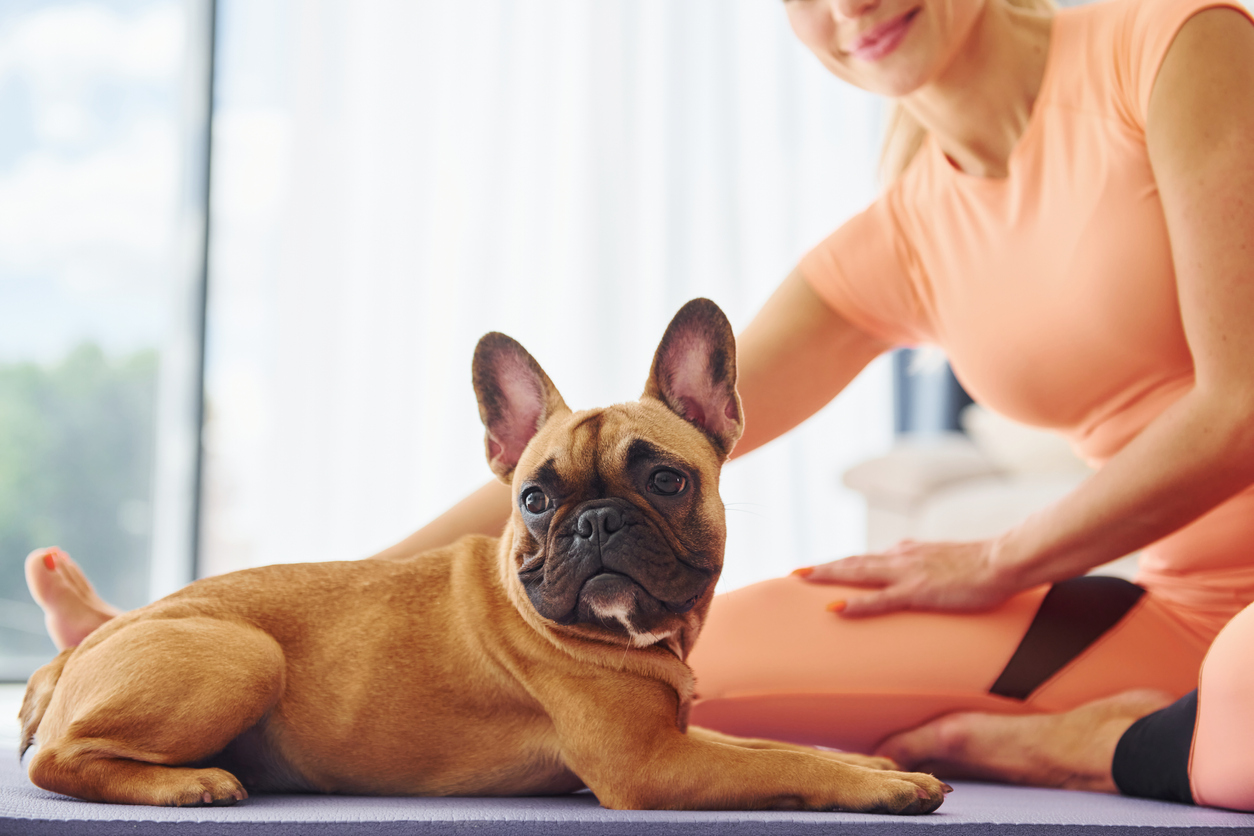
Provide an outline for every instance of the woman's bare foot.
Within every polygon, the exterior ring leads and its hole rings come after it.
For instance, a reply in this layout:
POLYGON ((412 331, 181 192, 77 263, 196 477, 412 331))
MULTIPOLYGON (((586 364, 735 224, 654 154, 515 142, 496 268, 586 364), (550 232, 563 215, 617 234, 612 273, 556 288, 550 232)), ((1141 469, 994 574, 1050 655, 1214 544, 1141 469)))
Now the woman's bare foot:
POLYGON ((1017 716, 970 712, 950 714, 912 730, 889 737, 874 754, 894 759, 904 770, 929 771, 943 778, 968 778, 1034 786, 1118 793, 1110 772, 1116 744, 1134 721, 1174 702, 1173 696, 1161 691, 1137 690, 1098 700, 1064 713, 1017 716))
POLYGON ((54 547, 34 550, 26 559, 25 568, 28 587, 33 598, 44 609, 46 627, 55 645, 60 649, 76 646, 99 626, 122 612, 99 597, 81 570, 63 550, 54 547))

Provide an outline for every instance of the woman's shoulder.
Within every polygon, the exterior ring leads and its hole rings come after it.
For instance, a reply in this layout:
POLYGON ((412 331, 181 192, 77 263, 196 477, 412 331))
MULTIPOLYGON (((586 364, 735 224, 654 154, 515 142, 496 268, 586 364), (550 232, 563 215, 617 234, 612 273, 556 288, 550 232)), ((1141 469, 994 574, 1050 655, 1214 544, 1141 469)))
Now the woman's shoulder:
POLYGON ((1097 2, 1059 10, 1055 22, 1051 59, 1057 78, 1052 92, 1058 103, 1080 107, 1102 100, 1115 105, 1121 116, 1142 128, 1152 86, 1167 51, 1179 30, 1190 17, 1208 8, 1229 7, 1248 13, 1238 0, 1101 0, 1097 2))
MULTIPOLYGON (((1130 38, 1170 33, 1189 17, 1201 10, 1214 7, 1244 8, 1240 0, 1097 0, 1063 8, 1056 13, 1057 19, 1084 31, 1100 36, 1130 38)), ((1122 48, 1132 45, 1127 40, 1112 45, 1122 48)))

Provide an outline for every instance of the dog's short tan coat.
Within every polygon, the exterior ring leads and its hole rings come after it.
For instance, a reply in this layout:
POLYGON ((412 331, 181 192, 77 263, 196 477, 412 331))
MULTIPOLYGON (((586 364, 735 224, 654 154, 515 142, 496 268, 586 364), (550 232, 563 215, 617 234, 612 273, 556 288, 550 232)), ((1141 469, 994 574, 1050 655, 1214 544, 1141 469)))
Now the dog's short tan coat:
POLYGON ((562 793, 589 786, 603 805, 616 808, 851 810, 918 814, 938 807, 947 788, 931 776, 887 771, 885 760, 731 737, 686 725, 694 684, 685 660, 709 606, 722 558, 725 525, 717 485, 720 468, 741 430, 731 329, 714 303, 697 299, 679 312, 659 346, 645 394, 638 402, 573 413, 529 354, 503 335, 486 336, 475 353, 474 375, 491 467, 513 487, 518 503, 501 538, 474 536, 408 559, 272 566, 202 580, 154 604, 117 617, 35 674, 22 709, 24 749, 37 737, 39 748, 28 764, 31 781, 44 788, 89 800, 162 805, 235 803, 253 790, 412 795, 505 795, 562 793))

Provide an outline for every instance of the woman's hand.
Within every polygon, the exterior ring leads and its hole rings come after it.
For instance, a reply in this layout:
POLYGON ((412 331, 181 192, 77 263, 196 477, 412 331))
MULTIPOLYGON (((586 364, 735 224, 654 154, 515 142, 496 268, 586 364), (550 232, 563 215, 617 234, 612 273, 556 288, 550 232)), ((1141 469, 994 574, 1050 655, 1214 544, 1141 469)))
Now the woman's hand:
POLYGON ((907 539, 882 553, 854 556, 794 572, 811 582, 877 587, 878 591, 835 602, 828 608, 847 617, 873 616, 901 610, 974 611, 992 609, 1020 590, 994 568, 993 555, 996 541, 921 543, 907 539))

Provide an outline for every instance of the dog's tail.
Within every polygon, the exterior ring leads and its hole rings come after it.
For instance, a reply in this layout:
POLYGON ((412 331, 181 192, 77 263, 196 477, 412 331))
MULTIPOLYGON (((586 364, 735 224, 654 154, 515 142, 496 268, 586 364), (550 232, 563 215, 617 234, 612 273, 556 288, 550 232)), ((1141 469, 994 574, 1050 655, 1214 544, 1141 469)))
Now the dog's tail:
POLYGON ((34 742, 36 732, 47 709, 63 669, 74 648, 68 648, 60 653, 51 661, 36 671, 29 680, 19 715, 21 730, 19 757, 20 759, 34 742))

